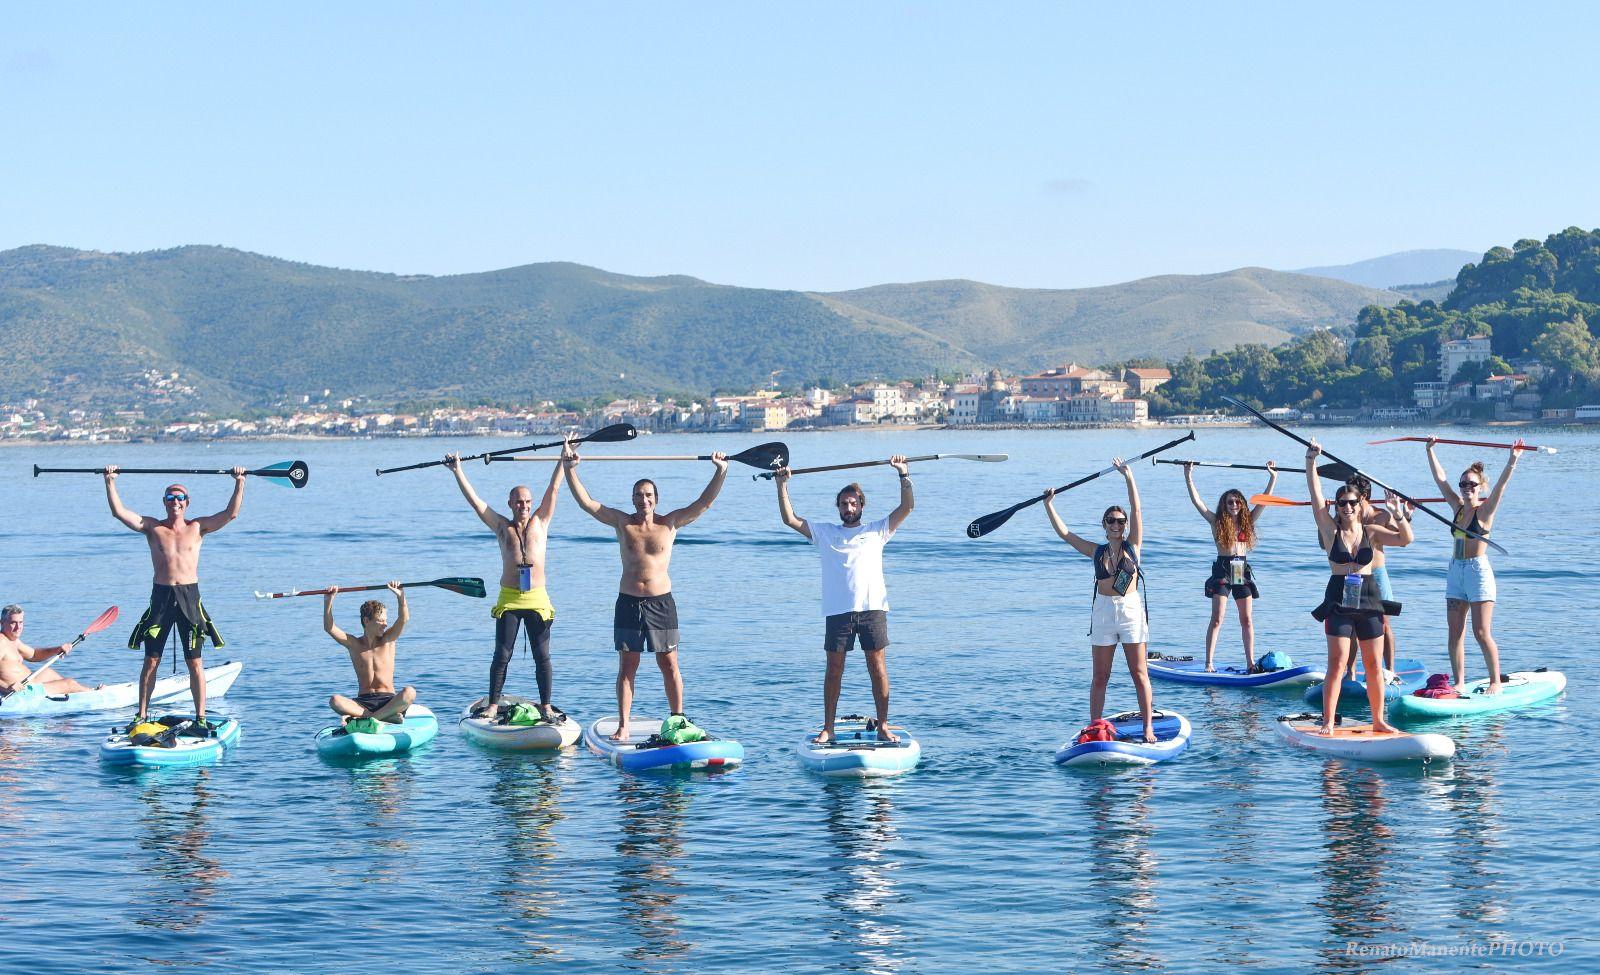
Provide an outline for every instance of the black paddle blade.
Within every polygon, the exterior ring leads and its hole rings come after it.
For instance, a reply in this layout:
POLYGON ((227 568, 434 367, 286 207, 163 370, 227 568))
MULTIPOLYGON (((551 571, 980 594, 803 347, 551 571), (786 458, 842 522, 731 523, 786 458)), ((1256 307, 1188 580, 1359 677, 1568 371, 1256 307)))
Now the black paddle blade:
POLYGON ((428 585, 474 598, 482 598, 486 596, 484 579, 471 577, 455 577, 435 580, 426 584, 428 585))
POLYGON ((1006 509, 983 516, 970 523, 965 530, 969 538, 980 538, 1004 525, 1024 504, 1019 504, 1006 509))
POLYGON ((730 456, 729 460, 765 470, 775 471, 788 465, 789 455, 787 445, 781 442, 771 442, 758 445, 730 456))
POLYGON ((1341 482, 1347 482, 1358 473, 1355 469, 1342 462, 1332 462, 1318 465, 1317 470, 1320 477, 1341 482))
POLYGON ((579 439, 580 441, 604 443, 632 441, 637 435, 637 429, 632 425, 625 422, 604 427, 579 439))

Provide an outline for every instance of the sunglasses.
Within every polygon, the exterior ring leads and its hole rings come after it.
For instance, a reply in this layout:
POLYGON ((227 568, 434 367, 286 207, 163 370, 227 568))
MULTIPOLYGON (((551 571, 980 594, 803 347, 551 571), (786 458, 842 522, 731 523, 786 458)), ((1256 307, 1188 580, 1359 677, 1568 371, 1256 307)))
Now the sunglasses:
POLYGON ((1125 525, 1129 519, 1126 518, 1106 518, 1103 523, 1106 525, 1111 526, 1125 525))
POLYGON ((180 493, 171 493, 164 495, 164 502, 186 502, 188 499, 188 495, 180 493))
POLYGON ((1361 502, 1359 500, 1345 499, 1334 502, 1339 507, 1346 507, 1355 508, 1359 507, 1361 502))
POLYGON ((1463 481, 1458 482, 1458 487, 1466 491, 1470 491, 1478 489, 1481 485, 1480 482, 1463 480, 1463 481))

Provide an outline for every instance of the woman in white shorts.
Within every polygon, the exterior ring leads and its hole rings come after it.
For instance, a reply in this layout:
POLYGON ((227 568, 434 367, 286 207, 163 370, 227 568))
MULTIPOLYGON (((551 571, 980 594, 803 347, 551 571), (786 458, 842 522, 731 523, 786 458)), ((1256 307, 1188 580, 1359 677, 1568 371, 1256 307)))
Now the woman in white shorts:
POLYGON ((1516 466, 1523 441, 1519 439, 1510 447, 1510 456, 1487 500, 1482 495, 1486 479, 1484 463, 1476 461, 1461 474, 1454 492, 1434 451, 1436 438, 1428 438, 1426 450, 1430 468, 1437 485, 1453 511, 1453 555, 1447 571, 1446 593, 1449 646, 1454 682, 1458 688, 1465 681, 1464 630, 1470 607, 1474 637, 1481 648, 1488 671, 1487 694, 1499 693, 1501 674, 1497 646, 1492 635, 1493 610, 1497 594, 1494 574, 1488 558, 1487 538, 1504 491, 1516 466))
POLYGON ((1068 530, 1053 506, 1054 490, 1045 491, 1044 506, 1054 530, 1063 540, 1095 563, 1095 585, 1091 616, 1090 640, 1093 654, 1093 674, 1090 698, 1091 722, 1101 718, 1117 643, 1121 643, 1144 720, 1144 741, 1156 742, 1153 730, 1153 696, 1146 666, 1147 616, 1139 590, 1139 547, 1142 541, 1141 506, 1133 474, 1121 457, 1112 461, 1127 483, 1128 508, 1115 505, 1107 508, 1101 520, 1107 542, 1098 545, 1068 530))

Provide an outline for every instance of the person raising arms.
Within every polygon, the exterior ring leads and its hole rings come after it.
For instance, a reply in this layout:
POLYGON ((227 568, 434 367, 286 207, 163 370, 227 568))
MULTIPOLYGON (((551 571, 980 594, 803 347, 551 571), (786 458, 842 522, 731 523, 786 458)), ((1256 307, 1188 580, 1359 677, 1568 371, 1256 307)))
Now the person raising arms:
MULTIPOLYGON (((1206 636, 1205 670, 1209 673, 1214 671, 1214 654, 1229 597, 1236 603, 1246 664, 1250 672, 1255 672, 1253 601, 1260 596, 1246 555, 1257 545, 1256 526, 1265 508, 1261 504, 1251 508, 1240 490, 1231 488, 1222 493, 1214 512, 1206 507, 1197 490, 1193 478, 1193 465, 1186 463, 1182 466, 1191 503, 1211 527, 1217 555, 1203 591, 1212 604, 1206 636)), ((1278 473, 1270 459, 1267 463, 1269 478, 1263 493, 1272 494, 1278 473)))

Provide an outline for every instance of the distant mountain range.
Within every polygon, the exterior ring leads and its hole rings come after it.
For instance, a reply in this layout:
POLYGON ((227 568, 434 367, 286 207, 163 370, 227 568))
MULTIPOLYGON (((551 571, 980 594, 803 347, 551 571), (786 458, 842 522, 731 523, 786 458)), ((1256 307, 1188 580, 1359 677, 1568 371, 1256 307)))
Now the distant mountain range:
POLYGON ((403 276, 314 266, 218 247, 195 246, 126 255, 33 245, 0 253, 0 339, 12 355, 1 399, 37 397, 57 406, 150 407, 144 374, 177 372, 188 391, 170 410, 265 408, 298 394, 329 389, 337 396, 367 396, 378 402, 557 400, 641 392, 743 391, 777 376, 784 383, 858 380, 988 368, 1031 371, 1071 360, 1096 363, 1139 357, 1173 357, 1251 342, 1275 343, 1317 325, 1348 324, 1366 304, 1394 305, 1401 295, 1328 278, 1251 267, 1212 275, 1152 277, 1114 286, 1069 290, 1013 289, 963 280, 897 284, 829 294, 729 287, 683 276, 631 277, 564 262, 453 276, 403 276))
POLYGON ((1319 276, 1375 288, 1392 289, 1404 285, 1422 285, 1448 281, 1453 283, 1458 273, 1465 264, 1480 261, 1482 253, 1453 249, 1424 249, 1396 253, 1344 265, 1302 268, 1290 273, 1319 276))

